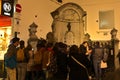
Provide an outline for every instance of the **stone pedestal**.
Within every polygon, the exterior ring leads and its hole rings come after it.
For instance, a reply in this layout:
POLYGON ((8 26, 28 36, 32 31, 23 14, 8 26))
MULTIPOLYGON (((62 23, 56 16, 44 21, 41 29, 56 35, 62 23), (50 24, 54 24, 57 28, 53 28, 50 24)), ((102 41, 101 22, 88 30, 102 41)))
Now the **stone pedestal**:
POLYGON ((119 58, 118 60, 117 56, 119 49, 119 40, 117 39, 115 40, 114 41, 114 54, 115 60, 114 61, 115 65, 115 69, 118 69, 119 67, 119 58))
POLYGON ((118 69, 119 67, 119 61, 117 57, 117 56, 119 49, 119 41, 116 36, 117 36, 117 32, 118 30, 114 28, 111 30, 111 42, 113 43, 112 46, 113 44, 114 54, 114 63, 115 69, 118 69))

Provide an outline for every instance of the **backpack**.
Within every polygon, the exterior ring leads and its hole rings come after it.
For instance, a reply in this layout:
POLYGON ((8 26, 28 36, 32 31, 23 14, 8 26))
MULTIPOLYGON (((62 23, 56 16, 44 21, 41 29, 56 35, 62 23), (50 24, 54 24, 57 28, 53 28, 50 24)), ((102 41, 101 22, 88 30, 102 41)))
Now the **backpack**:
POLYGON ((10 57, 9 57, 5 54, 4 56, 5 66, 11 68, 11 69, 15 68, 17 64, 15 55, 13 55, 10 57))
POLYGON ((17 61, 23 61, 25 57, 24 54, 24 48, 21 49, 20 47, 17 52, 17 61))

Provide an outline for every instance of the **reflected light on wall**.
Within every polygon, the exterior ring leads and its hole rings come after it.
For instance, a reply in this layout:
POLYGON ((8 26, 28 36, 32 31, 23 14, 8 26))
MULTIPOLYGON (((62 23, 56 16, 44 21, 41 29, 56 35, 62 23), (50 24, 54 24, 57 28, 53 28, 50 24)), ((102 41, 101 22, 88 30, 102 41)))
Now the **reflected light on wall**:
POLYGON ((4 31, 2 30, 0 30, 0 38, 3 38, 4 36, 4 31))
POLYGON ((109 25, 108 21, 104 20, 102 21, 101 22, 100 26, 101 28, 104 27, 109 27, 109 25))
POLYGON ((11 27, 7 29, 6 32, 8 35, 11 35, 11 27))

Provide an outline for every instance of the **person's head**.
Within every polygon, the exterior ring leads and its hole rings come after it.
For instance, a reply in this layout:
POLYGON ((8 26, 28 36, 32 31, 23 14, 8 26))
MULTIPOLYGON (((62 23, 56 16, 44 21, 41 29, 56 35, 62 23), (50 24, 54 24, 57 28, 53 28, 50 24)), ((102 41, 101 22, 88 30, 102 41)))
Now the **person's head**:
POLYGON ((72 55, 79 53, 79 49, 77 45, 72 45, 69 50, 69 54, 72 55))
POLYGON ((16 37, 12 39, 12 43, 17 47, 19 44, 19 40, 21 39, 16 37))
POLYGON ((46 48, 52 48, 53 47, 53 43, 47 43, 46 46, 46 48))
POLYGON ((56 54, 58 52, 59 44, 57 41, 53 47, 53 50, 56 54))
POLYGON ((38 47, 45 47, 47 42, 45 39, 38 40, 38 44, 37 42, 38 47))
POLYGON ((20 42, 20 48, 24 48, 25 47, 25 43, 22 39, 20 42))
POLYGON ((59 52, 64 53, 66 53, 67 49, 67 45, 65 43, 61 42, 58 43, 58 48, 59 52))
POLYGON ((97 41, 96 43, 96 47, 100 47, 100 43, 97 41))
POLYGON ((86 47, 88 46, 88 42, 86 41, 85 41, 81 44, 86 47))
POLYGON ((29 42, 24 50, 24 54, 25 52, 28 56, 29 58, 31 53, 32 53, 32 49, 33 49, 31 45, 30 46, 29 42))

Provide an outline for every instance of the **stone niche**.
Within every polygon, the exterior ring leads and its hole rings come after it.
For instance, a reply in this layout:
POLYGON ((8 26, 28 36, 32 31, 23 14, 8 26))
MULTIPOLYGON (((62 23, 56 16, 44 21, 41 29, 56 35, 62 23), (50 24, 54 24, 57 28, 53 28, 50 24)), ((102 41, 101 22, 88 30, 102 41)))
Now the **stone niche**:
POLYGON ((83 42, 84 38, 84 22, 85 24, 84 17, 86 16, 86 12, 78 5, 74 3, 67 3, 63 5, 57 9, 55 11, 51 12, 51 16, 53 17, 52 30, 54 37, 55 42, 61 42, 65 43, 70 46, 70 45, 77 44, 75 45, 79 45, 83 42))

